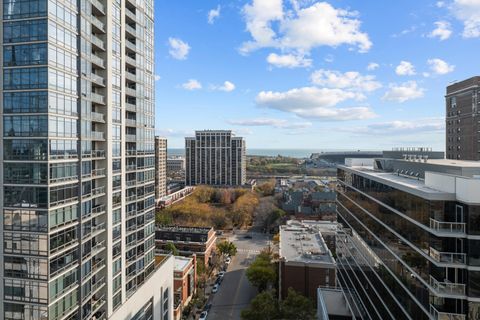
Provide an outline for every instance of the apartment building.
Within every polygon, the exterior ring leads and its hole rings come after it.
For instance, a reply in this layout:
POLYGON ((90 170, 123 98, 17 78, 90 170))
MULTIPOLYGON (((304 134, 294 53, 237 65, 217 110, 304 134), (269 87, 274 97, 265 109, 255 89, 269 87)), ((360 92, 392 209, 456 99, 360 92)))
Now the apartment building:
POLYGON ((186 185, 202 185, 225 186, 231 186, 244 185, 246 182, 246 147, 245 140, 241 137, 236 137, 231 130, 204 130, 195 132, 195 137, 187 137, 185 141, 186 145, 186 185))
POLYGON ((480 160, 480 127, 479 123, 480 119, 480 76, 476 76, 447 86, 446 93, 446 157, 449 159, 468 160, 472 160, 476 161, 480 160))
POLYGON ((157 202, 163 197, 167 195, 167 138, 155 137, 155 197, 157 202))
POLYGON ((172 261, 155 264, 154 218, 155 214, 154 93, 153 0, 57 0, 3 0, 2 5, 2 56, 1 91, 2 141, 0 171, 1 183, 0 214, 0 319, 46 319, 171 319, 173 296, 172 261))
POLYGON ((338 167, 338 177, 339 183, 337 199, 338 221, 342 226, 337 235, 336 249, 337 257, 337 284, 342 288, 352 314, 358 319, 448 319, 471 320, 480 318, 480 212, 480 162, 436 159, 423 150, 423 156, 409 156, 405 150, 404 155, 397 158, 381 158, 359 161, 350 161, 338 167))

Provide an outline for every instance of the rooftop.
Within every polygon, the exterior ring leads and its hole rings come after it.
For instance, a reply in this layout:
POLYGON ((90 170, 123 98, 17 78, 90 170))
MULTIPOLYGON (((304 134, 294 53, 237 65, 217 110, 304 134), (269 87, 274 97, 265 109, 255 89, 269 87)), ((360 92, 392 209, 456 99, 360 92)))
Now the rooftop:
MULTIPOLYGON (((297 262, 309 264, 334 264, 335 262, 321 235, 320 229, 320 224, 318 228, 313 224, 304 224, 298 221, 289 221, 287 224, 280 227, 280 257, 287 262, 297 262)), ((331 229, 332 223, 325 223, 324 225, 331 229)))
POLYGON ((192 233, 206 234, 207 233, 214 228, 210 227, 197 227, 177 226, 161 226, 156 228, 157 231, 171 232, 192 233))
POLYGON ((193 258, 184 257, 180 256, 175 256, 174 265, 174 271, 176 271, 183 272, 188 265, 193 261, 193 258))

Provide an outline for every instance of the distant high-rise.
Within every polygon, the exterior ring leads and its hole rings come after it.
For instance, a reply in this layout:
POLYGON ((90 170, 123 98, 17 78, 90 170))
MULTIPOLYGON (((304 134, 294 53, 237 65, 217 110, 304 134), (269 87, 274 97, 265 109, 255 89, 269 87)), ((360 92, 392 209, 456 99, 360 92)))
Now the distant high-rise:
POLYGON ((195 132, 195 137, 187 137, 185 142, 186 144, 186 185, 198 185, 202 184, 220 186, 227 186, 242 185, 246 183, 246 151, 245 140, 241 137, 237 137, 229 130, 204 130, 195 132))
POLYGON ((446 155, 448 159, 472 160, 476 161, 480 160, 480 127, 479 123, 480 119, 480 76, 476 76, 453 84, 448 86, 446 91, 446 155))
POLYGON ((2 24, 2 69, 1 82, 2 149, 0 168, 0 262, 0 319, 50 320, 77 319, 171 319, 173 296, 171 273, 172 258, 156 262, 154 243, 155 196, 154 113, 154 0, 64 0, 2 0, 0 5, 2 24))
POLYGON ((167 195, 167 150, 167 138, 155 137, 155 195, 157 202, 161 198, 167 195))

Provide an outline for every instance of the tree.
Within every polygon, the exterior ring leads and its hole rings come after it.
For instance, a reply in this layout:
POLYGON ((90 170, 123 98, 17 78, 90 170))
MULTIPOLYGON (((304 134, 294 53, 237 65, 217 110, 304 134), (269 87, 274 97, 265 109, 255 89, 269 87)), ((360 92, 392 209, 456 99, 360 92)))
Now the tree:
POLYGON ((316 319, 316 313, 312 301, 306 297, 298 293, 293 289, 289 287, 287 296, 280 304, 281 319, 301 320, 312 320, 316 319))
POLYGON ((179 255, 179 251, 178 250, 173 243, 167 243, 165 246, 165 250, 172 254, 176 256, 177 255, 179 255))
POLYGON ((274 291, 265 291, 258 294, 252 301, 249 309, 242 310, 241 314, 242 320, 270 320, 279 319, 278 308, 278 303, 274 291))
POLYGON ((258 186, 256 189, 261 192, 263 196, 269 196, 274 195, 275 186, 276 182, 274 179, 272 179, 258 186))
POLYGON ((270 253, 266 252, 261 252, 247 269, 246 271, 246 275, 248 279, 259 291, 263 291, 267 289, 270 284, 274 284, 277 278, 275 266, 272 261, 272 257, 270 253))
POLYGON ((227 241, 224 241, 217 244, 217 250, 220 254, 225 255, 231 256, 235 256, 237 252, 237 248, 235 244, 231 242, 227 241))

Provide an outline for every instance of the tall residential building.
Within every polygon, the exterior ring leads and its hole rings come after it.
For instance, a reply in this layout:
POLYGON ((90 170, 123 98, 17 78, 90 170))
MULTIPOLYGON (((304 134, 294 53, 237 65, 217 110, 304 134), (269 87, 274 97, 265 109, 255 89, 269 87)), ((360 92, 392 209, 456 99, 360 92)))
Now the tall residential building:
POLYGON ((371 159, 360 161, 353 159, 345 165, 338 166, 338 222, 343 226, 337 236, 336 250, 337 256, 337 282, 342 288, 353 315, 358 319, 434 319, 467 320, 480 319, 480 162, 427 158, 428 154, 409 156, 407 151, 404 157, 371 159))
POLYGON ((186 185, 202 185, 227 186, 242 185, 246 183, 246 147, 245 140, 241 137, 235 137, 234 133, 230 130, 204 130, 195 132, 195 137, 187 137, 185 142, 186 150, 186 185))
POLYGON ((471 160, 476 161, 480 160, 480 127, 479 123, 480 119, 480 76, 476 76, 453 84, 448 86, 446 90, 446 153, 447 159, 471 160))
POLYGON ((171 317, 172 288, 168 270, 162 273, 159 269, 174 268, 169 258, 156 265, 154 250, 155 161, 154 148, 154 69, 153 0, 3 0, 0 8, 2 23, 2 56, 1 91, 2 141, 0 171, 0 211, 0 318, 33 320, 44 319, 143 319, 171 317))
POLYGON ((167 195, 167 138, 155 137, 155 197, 157 201, 161 198, 167 195))

